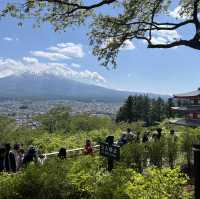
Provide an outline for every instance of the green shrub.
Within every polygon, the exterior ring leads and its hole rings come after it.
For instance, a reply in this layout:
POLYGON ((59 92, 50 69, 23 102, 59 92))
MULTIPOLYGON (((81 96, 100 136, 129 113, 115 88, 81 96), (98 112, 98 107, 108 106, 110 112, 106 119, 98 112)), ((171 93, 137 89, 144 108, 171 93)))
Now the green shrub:
POLYGON ((77 132, 78 131, 85 131, 98 130, 107 128, 108 129, 112 126, 112 122, 110 118, 108 117, 101 117, 91 116, 84 114, 80 115, 72 116, 70 124, 71 131, 77 132))
POLYGON ((80 194, 72 184, 67 181, 67 176, 68 170, 67 165, 65 161, 52 160, 43 166, 35 165, 31 164, 25 169, 23 171, 16 174, 10 175, 3 174, 0 178, 0 193, 1 199, 9 199, 13 198, 18 199, 54 199, 79 198, 80 194))
POLYGON ((166 154, 169 166, 172 168, 174 168, 176 159, 177 159, 178 153, 178 138, 176 136, 172 135, 168 135, 166 138, 167 145, 166 154))
POLYGON ((144 165, 146 157, 145 150, 145 145, 141 143, 137 143, 133 142, 125 145, 121 148, 121 162, 125 163, 126 164, 130 167, 130 166, 135 168, 139 171, 142 171, 142 169, 144 165))
POLYGON ((157 140, 152 139, 148 146, 148 155, 150 159, 151 164, 156 166, 158 167, 162 167, 163 163, 163 158, 165 157, 166 153, 166 148, 165 137, 163 136, 162 135, 161 139, 157 140))
POLYGON ((83 157, 65 160, 52 159, 48 161, 42 166, 31 164, 21 172, 12 175, 10 174, 0 174, 0 199, 7 199, 69 199, 118 199, 168 199, 166 198, 175 199, 179 198, 184 199, 192 198, 183 189, 187 182, 187 178, 182 174, 181 174, 179 169, 173 169, 165 168, 161 169, 151 168, 147 169, 144 174, 140 174, 133 169, 129 169, 120 164, 116 164, 115 168, 112 172, 108 172, 105 170, 106 166, 104 159, 97 156, 83 156, 83 157))
POLYGON ((129 198, 146 199, 168 199, 166 198, 174 199, 183 198, 181 199, 191 198, 191 195, 190 195, 183 190, 183 186, 187 184, 187 180, 185 176, 181 174, 179 169, 174 169, 172 170, 168 168, 164 168, 162 169, 148 169, 145 176, 137 173, 133 172, 130 179, 127 183, 125 191, 129 197, 129 198))
POLYGON ((179 169, 174 169, 172 170, 168 168, 160 169, 150 168, 144 172, 146 174, 141 174, 132 169, 126 169, 123 167, 117 167, 112 173, 104 176, 98 183, 97 189, 95 195, 96 193, 96 198, 101 199, 143 199, 177 199, 179 198, 184 199, 188 199, 193 197, 182 188, 187 184, 187 178, 182 174, 181 174, 179 169))

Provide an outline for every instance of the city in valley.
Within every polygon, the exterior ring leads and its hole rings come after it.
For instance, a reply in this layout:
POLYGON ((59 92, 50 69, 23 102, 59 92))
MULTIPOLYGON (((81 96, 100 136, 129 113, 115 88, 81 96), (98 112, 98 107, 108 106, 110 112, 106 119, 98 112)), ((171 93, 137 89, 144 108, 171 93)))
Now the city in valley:
POLYGON ((70 111, 71 115, 82 114, 86 114, 94 116, 104 116, 115 117, 116 114, 122 104, 123 103, 117 102, 97 102, 95 101, 87 102, 67 100, 2 100, 0 104, 0 115, 4 116, 8 116, 14 119, 15 119, 17 125, 20 126, 28 126, 31 128, 36 128, 41 125, 40 124, 39 122, 34 120, 34 116, 44 114, 48 112, 51 109, 57 106, 65 106, 70 108, 70 111))

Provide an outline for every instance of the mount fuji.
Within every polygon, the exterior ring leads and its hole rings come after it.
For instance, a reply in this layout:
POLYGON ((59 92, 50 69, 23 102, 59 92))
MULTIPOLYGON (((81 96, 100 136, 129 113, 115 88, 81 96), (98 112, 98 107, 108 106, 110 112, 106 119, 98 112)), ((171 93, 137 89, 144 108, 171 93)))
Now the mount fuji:
MULTIPOLYGON (((144 94, 144 93, 121 91, 110 89, 96 85, 88 84, 77 81, 67 78, 59 78, 58 76, 50 75, 39 75, 27 73, 20 75, 13 75, 2 78, 0 78, 0 99, 67 99, 85 101, 94 101, 119 102, 125 100, 129 95, 133 95, 144 94)), ((155 94, 147 94, 151 97, 155 98, 159 96, 155 94)), ((160 96, 162 97, 167 98, 167 96, 160 96)))

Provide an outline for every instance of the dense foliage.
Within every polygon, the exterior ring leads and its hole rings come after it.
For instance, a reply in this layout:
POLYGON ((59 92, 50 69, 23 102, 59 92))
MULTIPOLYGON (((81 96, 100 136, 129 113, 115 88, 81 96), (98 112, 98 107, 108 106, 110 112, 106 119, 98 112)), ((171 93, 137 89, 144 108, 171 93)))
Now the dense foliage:
POLYGON ((174 135, 170 134, 171 127, 167 122, 161 123, 157 126, 145 127, 143 122, 122 123, 116 123, 108 118, 101 118, 85 115, 81 115, 73 116, 69 114, 69 109, 65 107, 57 107, 50 111, 51 114, 36 117, 42 122, 42 126, 38 129, 33 129, 18 127, 15 125, 14 121, 7 118, 2 118, 0 122, 7 127, 0 133, 0 143, 4 143, 8 142, 12 144, 19 143, 23 143, 25 150, 30 145, 34 145, 42 152, 49 152, 56 151, 61 147, 65 147, 69 149, 82 147, 87 139, 91 139, 93 144, 105 139, 106 136, 111 134, 115 136, 115 140, 121 136, 121 132, 125 130, 129 127, 137 133, 138 139, 121 147, 121 158, 119 162, 115 162, 114 169, 111 173, 106 171, 107 163, 106 159, 98 156, 98 155, 69 158, 63 161, 58 160, 56 157, 48 158, 44 165, 31 164, 26 168, 16 174, 8 174, 4 173, 0 174, 0 199, 7 199, 13 198, 20 199, 35 199, 39 198, 44 199, 62 199, 71 198, 104 199, 109 198, 118 199, 133 199, 144 198, 149 199, 164 198, 185 198, 183 199, 191 198, 191 194, 185 191, 185 186, 189 183, 188 179, 184 174, 180 172, 180 165, 191 163, 192 151, 192 145, 195 143, 200 143, 200 129, 183 128, 177 127, 174 135), (143 144, 142 140, 144 133, 148 131, 150 139, 155 133, 158 126, 163 129, 161 139, 153 138, 143 144), (51 132, 47 127, 52 124, 53 119, 55 126, 51 132), (52 120, 48 120, 48 115, 52 120))
POLYGON ((47 113, 36 117, 36 119, 40 121, 42 124, 42 129, 46 130, 50 133, 57 132, 69 133, 71 132, 76 133, 82 131, 87 131, 105 129, 109 129, 114 128, 112 121, 109 117, 99 117, 91 116, 86 114, 82 114, 74 115, 75 116, 70 115, 70 108, 63 106, 60 106, 53 108, 47 113))
POLYGON ((54 160, 50 160, 43 166, 35 165, 31 165, 22 172, 17 173, 16 175, 0 174, 0 193, 1 199, 8 199, 12 198, 19 199, 63 199, 72 198, 77 199, 81 198, 94 199, 120 199, 124 198, 129 199, 139 199, 145 198, 149 199, 182 198, 186 199, 191 198, 189 195, 183 188, 187 183, 187 178, 177 169, 171 170, 167 168, 161 169, 150 168, 146 171, 144 176, 132 169, 117 165, 113 172, 109 173, 104 169, 104 163, 102 159, 98 157, 90 157, 86 156, 78 159, 62 161, 54 160))
POLYGON ((155 122, 160 122, 164 119, 166 118, 173 117, 174 113, 169 109, 173 106, 173 103, 170 98, 167 103, 161 98, 160 97, 156 99, 151 99, 147 96, 129 96, 128 98, 118 112, 116 119, 117 122, 122 122, 120 121, 131 123, 131 122, 144 121, 147 126, 155 124, 155 122))

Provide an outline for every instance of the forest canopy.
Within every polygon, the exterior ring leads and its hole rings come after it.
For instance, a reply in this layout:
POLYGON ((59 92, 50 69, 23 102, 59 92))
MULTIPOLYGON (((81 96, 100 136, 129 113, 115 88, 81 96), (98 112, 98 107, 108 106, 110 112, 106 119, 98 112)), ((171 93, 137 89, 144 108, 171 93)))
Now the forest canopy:
POLYGON ((171 98, 166 102, 161 98, 160 97, 156 99, 151 99, 147 96, 143 96, 141 95, 139 96, 129 96, 125 102, 120 108, 116 116, 116 122, 126 122, 130 123, 134 122, 143 121, 147 127, 148 126, 155 125, 157 121, 158 122, 162 122, 164 119, 168 118, 172 118, 176 115, 171 111, 171 107, 175 105, 171 98))
POLYGON ((23 19, 30 18, 36 21, 36 27, 42 23, 47 22, 53 25, 55 31, 65 30, 72 25, 80 25, 85 23, 89 23, 89 33, 90 43, 93 48, 93 53, 101 62, 105 66, 111 64, 116 67, 116 59, 120 49, 133 39, 142 40, 147 44, 148 48, 170 48, 178 46, 186 46, 195 49, 200 50, 200 38, 199 5, 200 0, 180 0, 175 2, 170 0, 98 0, 93 1, 85 0, 25 0, 18 2, 8 0, 4 8, 1 9, 0 18, 2 18, 9 15, 20 19, 19 24, 21 27, 23 19), (184 37, 188 29, 192 36, 191 38, 185 39, 184 37), (156 40, 154 37, 159 34, 165 34, 165 38, 159 37, 162 39, 156 40), (175 34, 182 28, 183 34, 175 34), (190 25, 194 27, 192 29, 190 25))

